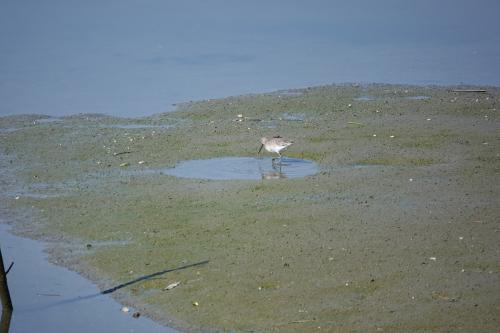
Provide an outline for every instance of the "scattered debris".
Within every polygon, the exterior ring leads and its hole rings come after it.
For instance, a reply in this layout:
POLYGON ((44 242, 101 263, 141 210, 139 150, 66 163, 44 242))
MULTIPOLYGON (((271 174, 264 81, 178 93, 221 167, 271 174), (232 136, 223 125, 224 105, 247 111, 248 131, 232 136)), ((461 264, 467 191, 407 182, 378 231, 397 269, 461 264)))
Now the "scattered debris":
POLYGON ((163 289, 165 290, 170 290, 175 288, 181 284, 181 282, 179 281, 177 282, 175 282, 170 284, 163 289))
POLYGON ((456 302, 457 300, 456 298, 450 297, 447 293, 434 291, 435 292, 432 292, 431 296, 433 299, 447 301, 452 302, 456 302))

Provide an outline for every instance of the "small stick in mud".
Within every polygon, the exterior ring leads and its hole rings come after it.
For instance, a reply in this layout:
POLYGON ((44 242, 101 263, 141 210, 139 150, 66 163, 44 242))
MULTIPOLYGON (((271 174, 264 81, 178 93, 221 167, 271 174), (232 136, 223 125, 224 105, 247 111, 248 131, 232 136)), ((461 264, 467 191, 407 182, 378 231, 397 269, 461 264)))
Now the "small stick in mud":
POLYGON ((354 125, 362 126, 366 126, 365 124, 357 122, 356 122, 351 121, 347 122, 347 124, 354 125))
POLYGON ((122 151, 124 152, 113 153, 113 156, 116 156, 124 154, 129 154, 133 152, 131 151, 122 151))

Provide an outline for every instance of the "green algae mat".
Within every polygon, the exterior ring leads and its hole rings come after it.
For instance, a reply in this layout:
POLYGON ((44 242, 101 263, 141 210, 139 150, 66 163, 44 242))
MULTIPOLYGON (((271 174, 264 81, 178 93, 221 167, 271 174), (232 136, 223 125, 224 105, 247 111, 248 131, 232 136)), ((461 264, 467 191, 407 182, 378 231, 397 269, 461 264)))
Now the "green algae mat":
POLYGON ((186 331, 275 332, 446 332, 467 331, 495 332, 500 325, 500 121, 499 117, 500 87, 431 87, 380 85, 335 85, 180 104, 177 111, 138 119, 122 119, 93 114, 54 118, 36 115, 0 117, 1 218, 14 225, 19 233, 49 242, 50 259, 97 282, 103 290, 124 284, 112 293, 121 302, 160 322, 186 331), (295 141, 284 156, 316 162, 319 172, 302 178, 266 177, 257 180, 177 178, 164 171, 184 161, 234 157, 257 157, 260 137, 277 135, 295 141))

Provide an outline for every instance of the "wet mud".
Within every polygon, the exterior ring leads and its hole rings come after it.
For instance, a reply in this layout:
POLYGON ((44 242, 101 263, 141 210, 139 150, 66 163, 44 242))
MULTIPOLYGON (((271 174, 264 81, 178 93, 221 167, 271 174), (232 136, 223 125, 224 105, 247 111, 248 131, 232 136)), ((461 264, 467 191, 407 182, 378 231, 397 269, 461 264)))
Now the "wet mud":
MULTIPOLYGON (((450 87, 375 85, 338 85, 181 104, 177 111, 139 119, 121 119, 93 114, 56 118, 33 115, 0 118, 1 213, 20 234, 50 242, 50 259, 95 281, 103 290, 141 276, 206 260, 207 264, 173 272, 120 289, 113 296, 158 321, 188 331, 283 332, 387 332, 472 331, 495 332, 499 326, 500 265, 498 259, 500 248, 500 150, 499 87, 479 87, 487 92, 453 92, 450 87), (216 179, 181 177, 163 172, 150 172, 178 167, 183 161, 231 158, 256 158, 261 136, 281 135, 296 142, 285 154, 287 158, 315 162, 318 170, 301 178, 259 177, 255 179, 216 179)), ((262 160, 271 162, 269 153, 262 160)))

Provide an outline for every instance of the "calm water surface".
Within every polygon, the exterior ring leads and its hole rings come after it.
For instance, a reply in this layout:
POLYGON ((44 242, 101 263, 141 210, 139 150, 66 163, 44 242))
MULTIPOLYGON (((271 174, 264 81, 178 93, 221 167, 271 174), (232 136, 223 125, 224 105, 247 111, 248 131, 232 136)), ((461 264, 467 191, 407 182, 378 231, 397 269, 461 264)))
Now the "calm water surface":
POLYGON ((191 178, 221 180, 248 180, 300 178, 310 176, 316 174, 319 170, 317 164, 312 161, 294 158, 282 157, 281 159, 268 157, 263 158, 243 157, 225 157, 201 160, 194 160, 182 161, 173 168, 163 170, 164 174, 185 178, 191 178))
POLYGON ((468 1, 437 1, 427 0, 407 2, 390 0, 372 1, 221 1, 114 0, 110 1, 24 1, 4 0, 0 7, 0 114, 40 113, 57 116, 79 113, 102 113, 121 116, 142 116, 172 110, 172 104, 186 101, 342 82, 371 82, 425 84, 471 84, 500 85, 500 2, 492 0, 468 1))

